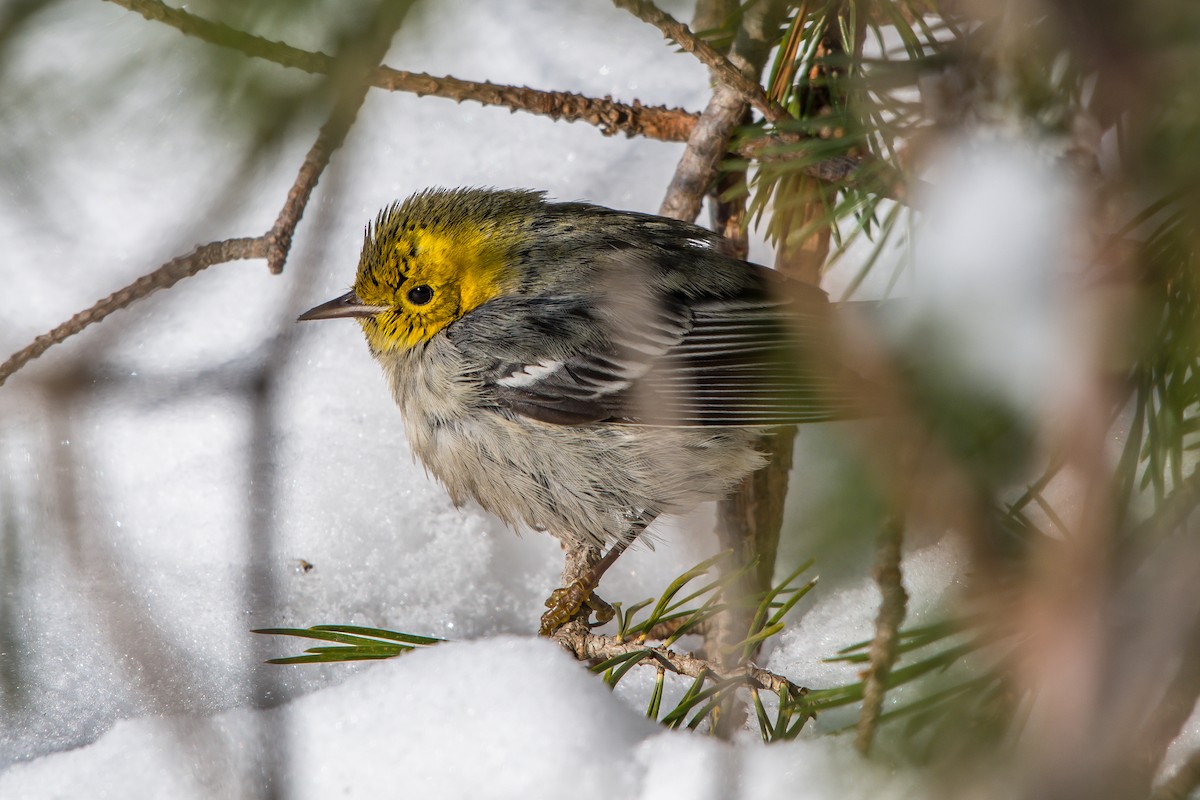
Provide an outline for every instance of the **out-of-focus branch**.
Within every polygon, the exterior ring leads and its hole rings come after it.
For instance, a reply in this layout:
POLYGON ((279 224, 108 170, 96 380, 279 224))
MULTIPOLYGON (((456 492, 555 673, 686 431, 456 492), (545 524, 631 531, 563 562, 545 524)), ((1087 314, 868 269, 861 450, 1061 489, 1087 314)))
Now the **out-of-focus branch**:
POLYGON ((314 144, 308 153, 274 226, 267 236, 269 244, 268 267, 273 274, 281 273, 291 246, 293 234, 316 184, 334 152, 342 145, 369 90, 369 75, 385 55, 390 43, 412 4, 413 0, 382 0, 373 19, 367 24, 364 41, 343 48, 345 54, 335 62, 329 74, 332 81, 341 88, 334 105, 314 144))
POLYGON ((1174 775, 1157 788, 1151 796, 1151 800, 1186 800, 1196 788, 1200 786, 1200 750, 1195 750, 1187 759, 1174 775))
POLYGON ((411 0, 401 2, 383 1, 370 25, 366 46, 346 48, 353 52, 331 71, 331 78, 342 82, 347 88, 339 93, 333 109, 302 165, 273 227, 262 236, 223 240, 203 245, 189 253, 171 260, 44 334, 0 364, 0 385, 26 364, 40 356, 53 345, 60 343, 114 312, 214 265, 231 261, 266 258, 273 274, 281 272, 289 252, 294 232, 317 182, 332 154, 342 143, 354 121, 368 89, 365 77, 384 55, 391 40, 411 5, 411 0))
POLYGON ((905 616, 908 597, 901 581, 901 547, 903 538, 904 520, 894 516, 886 522, 879 538, 877 561, 873 574, 882 596, 876 623, 876 631, 869 650, 869 667, 864 677, 863 700, 856 733, 856 747, 864 754, 868 753, 880 718, 889 677, 896 658, 899 641, 899 628, 905 616))

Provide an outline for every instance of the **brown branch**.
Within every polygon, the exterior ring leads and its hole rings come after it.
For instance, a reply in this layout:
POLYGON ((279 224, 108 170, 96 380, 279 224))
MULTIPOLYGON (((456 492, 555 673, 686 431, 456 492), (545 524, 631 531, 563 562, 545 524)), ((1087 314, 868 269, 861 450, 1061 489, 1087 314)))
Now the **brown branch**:
POLYGON ((863 698, 856 736, 856 746, 864 755, 869 751, 880 717, 888 680, 897 655, 899 640, 899 628, 906 614, 907 594, 901 582, 901 547, 903 536, 903 521, 896 516, 886 522, 880 536, 876 566, 872 572, 883 596, 876 622, 876 631, 869 650, 869 668, 864 678, 863 698))
POLYGON ((167 262, 152 272, 141 277, 46 333, 36 337, 34 341, 8 358, 0 367, 0 385, 26 364, 40 356, 53 345, 60 343, 91 325, 99 322, 115 311, 123 308, 162 289, 167 289, 185 278, 190 277, 215 264, 239 260, 267 258, 268 246, 264 237, 223 240, 202 245, 191 252, 167 262))
POLYGON ((716 175, 733 130, 742 120, 745 104, 741 94, 723 83, 716 87, 708 105, 691 132, 685 152, 681 157, 658 212, 660 215, 689 222, 694 221, 699 213, 703 198, 716 175))
POLYGON ((675 42, 684 50, 694 55, 711 70, 718 79, 735 90, 770 122, 774 124, 792 120, 791 115, 781 106, 768 98, 765 92, 756 80, 746 75, 717 50, 696 36, 687 25, 680 22, 647 0, 613 0, 614 4, 659 29, 665 37, 675 42))
MULTIPOLYGON (((459 102, 470 100, 486 106, 498 106, 570 122, 581 121, 596 127, 606 136, 620 132, 665 141, 685 141, 699 115, 682 109, 618 102, 609 97, 599 99, 573 93, 546 91, 411 72, 380 66, 371 71, 369 82, 373 86, 386 90, 412 93, 418 96, 436 96, 459 102)), ((327 54, 305 50, 250 34, 165 5, 159 0, 108 0, 146 18, 175 28, 185 35, 281 65, 314 74, 328 74, 335 60, 327 54)))
MULTIPOLYGON (((687 147, 678 164, 659 211, 661 215, 692 222, 698 216, 703 197, 716 184, 721 160, 728 151, 730 139, 737 126, 750 123, 747 101, 740 91, 722 80, 720 75, 714 70, 713 77, 716 84, 712 98, 690 134, 687 147)), ((778 0, 762 0, 746 10, 742 15, 727 58, 713 50, 722 62, 753 83, 761 72, 772 45, 767 31, 775 30, 786 14, 786 4, 778 0)), ((716 12, 699 4, 696 13, 710 17, 716 12)))
POLYGON ((640 136, 662 141, 675 142, 685 141, 700 115, 684 109, 644 105, 639 101, 624 103, 613 100, 611 96, 596 98, 569 92, 551 91, 482 82, 467 81, 448 76, 435 76, 380 67, 372 76, 372 85, 391 91, 405 91, 421 96, 436 96, 460 102, 466 100, 571 122, 581 121, 597 128, 607 137, 623 132, 627 137, 640 136))
MULTIPOLYGON (((62 342, 114 312, 216 264, 239 260, 266 258, 271 272, 280 273, 289 252, 294 232, 320 175, 350 129, 367 92, 366 74, 383 56, 411 3, 382 0, 368 30, 372 31, 365 46, 347 48, 352 54, 336 62, 330 78, 350 85, 350 89, 340 92, 330 115, 301 166, 273 228, 259 237, 224 240, 203 245, 186 255, 175 258, 44 334, 0 364, 0 386, 10 376, 54 345, 62 342)), ((143 4, 142 0, 111 0, 115 2, 143 4)))
POLYGON ((681 653, 662 646, 648 647, 635 641, 624 641, 614 637, 591 634, 583 624, 574 622, 559 629, 552 637, 581 661, 598 662, 614 657, 644 651, 652 652, 657 657, 640 662, 650 666, 668 664, 679 674, 694 678, 707 677, 719 682, 740 679, 750 686, 778 693, 782 690, 792 697, 803 695, 807 690, 776 674, 751 664, 744 664, 727 669, 714 662, 685 653, 681 653))
MULTIPOLYGON (((471 101, 571 122, 583 122, 598 128, 603 135, 641 136, 667 142, 687 142, 701 115, 682 109, 613 101, 612 97, 594 98, 583 95, 465 80, 379 66, 370 73, 369 84, 381 89, 449 99, 456 102, 471 101)), ((329 74, 335 58, 249 34, 168 6, 157 0, 106 0, 153 20, 175 28, 185 35, 311 74, 329 74)), ((867 162, 863 159, 838 156, 821 161, 802 170, 807 174, 832 183, 845 182, 904 201, 900 179, 881 182, 856 178, 856 171, 867 162)), ((803 156, 794 150, 801 137, 776 135, 760 137, 735 150, 736 154, 749 160, 784 161, 803 156)))

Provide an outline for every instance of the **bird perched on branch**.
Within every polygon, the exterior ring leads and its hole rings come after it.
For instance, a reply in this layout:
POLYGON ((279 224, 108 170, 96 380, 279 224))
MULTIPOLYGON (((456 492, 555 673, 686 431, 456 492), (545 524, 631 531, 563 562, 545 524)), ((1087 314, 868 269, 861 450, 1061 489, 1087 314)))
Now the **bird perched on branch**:
POLYGON ((541 631, 548 634, 579 612, 607 567, 658 515, 685 511, 702 501, 721 497, 765 461, 754 444, 770 427, 854 416, 859 382, 837 364, 824 343, 829 305, 820 289, 784 279, 774 271, 722 255, 712 232, 678 221, 576 202, 555 204, 534 191, 428 190, 385 208, 368 227, 352 291, 303 313, 301 320, 356 318, 400 408, 412 449, 458 504, 472 499, 507 522, 549 531, 569 547, 609 552, 549 600, 541 631))

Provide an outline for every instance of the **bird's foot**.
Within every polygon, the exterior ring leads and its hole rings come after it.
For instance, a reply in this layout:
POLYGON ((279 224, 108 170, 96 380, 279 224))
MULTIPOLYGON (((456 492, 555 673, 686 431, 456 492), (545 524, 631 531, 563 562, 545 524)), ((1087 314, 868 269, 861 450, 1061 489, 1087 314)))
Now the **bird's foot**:
POLYGON ((581 615, 586 619, 591 613, 595 613, 597 626, 611 620, 615 614, 613 607, 598 596, 594 594, 595 582, 586 580, 588 576, 584 576, 567 587, 556 589, 544 603, 548 609, 541 618, 539 636, 550 636, 569 621, 581 615))

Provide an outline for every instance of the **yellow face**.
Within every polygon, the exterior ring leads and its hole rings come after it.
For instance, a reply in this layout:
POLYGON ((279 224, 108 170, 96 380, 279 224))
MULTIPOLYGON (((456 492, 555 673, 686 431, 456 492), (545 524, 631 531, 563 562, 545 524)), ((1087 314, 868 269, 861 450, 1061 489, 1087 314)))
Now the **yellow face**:
POLYGON ((423 214, 408 203, 384 210, 367 233, 353 291, 364 306, 385 309, 359 319, 371 349, 377 353, 407 350, 429 339, 467 313, 514 287, 516 274, 507 260, 515 240, 514 233, 496 228, 495 220, 458 215, 423 214))

